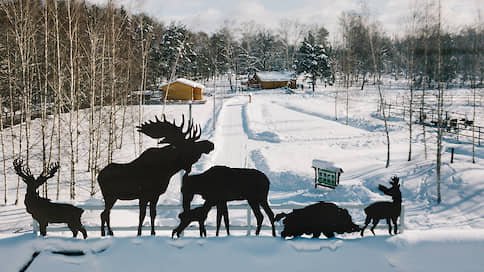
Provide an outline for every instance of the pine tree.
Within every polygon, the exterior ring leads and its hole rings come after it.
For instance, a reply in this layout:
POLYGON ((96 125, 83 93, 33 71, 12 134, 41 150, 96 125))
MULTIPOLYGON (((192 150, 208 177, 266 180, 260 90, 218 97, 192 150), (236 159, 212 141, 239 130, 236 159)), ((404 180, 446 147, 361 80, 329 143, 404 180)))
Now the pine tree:
POLYGON ((185 75, 188 74, 188 70, 182 69, 182 67, 191 67, 195 54, 192 49, 192 44, 188 40, 189 33, 185 26, 172 23, 164 33, 160 41, 158 48, 158 57, 161 61, 158 63, 160 64, 159 69, 160 74, 169 79, 173 66, 177 61, 176 73, 185 75))
POLYGON ((297 74, 301 74, 305 73, 311 81, 313 93, 315 90, 316 79, 323 79, 327 78, 331 76, 331 70, 328 64, 328 56, 325 50, 321 44, 317 44, 314 37, 310 31, 305 38, 298 50, 297 55, 295 62, 295 68, 297 74))

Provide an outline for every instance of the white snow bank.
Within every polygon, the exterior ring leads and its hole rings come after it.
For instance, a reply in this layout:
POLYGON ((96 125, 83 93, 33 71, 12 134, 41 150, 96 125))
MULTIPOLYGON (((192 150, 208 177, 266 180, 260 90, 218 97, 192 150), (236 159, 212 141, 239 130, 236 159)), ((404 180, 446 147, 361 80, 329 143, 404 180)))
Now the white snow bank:
POLYGON ((40 252, 27 271, 175 271, 179 272, 190 271, 311 271, 329 270, 337 271, 482 271, 484 260, 482 256, 484 249, 484 230, 468 231, 447 231, 435 236, 435 231, 408 231, 404 235, 367 237, 361 238, 357 235, 350 235, 344 238, 324 239, 315 239, 301 238, 289 240, 267 237, 182 238, 175 240, 165 237, 110 238, 102 239, 74 240, 62 238, 34 238, 30 235, 26 235, 0 240, 0 262, 2 262, 2 271, 19 271, 31 258, 33 252, 40 252), (83 252, 83 256, 67 256, 52 253, 63 250, 77 250, 83 252))

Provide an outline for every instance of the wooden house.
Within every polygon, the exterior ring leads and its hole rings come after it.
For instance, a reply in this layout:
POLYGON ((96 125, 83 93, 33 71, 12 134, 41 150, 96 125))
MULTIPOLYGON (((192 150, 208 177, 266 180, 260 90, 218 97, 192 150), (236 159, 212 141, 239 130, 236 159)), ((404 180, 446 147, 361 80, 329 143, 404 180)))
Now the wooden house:
POLYGON ((285 87, 292 88, 296 88, 296 78, 294 74, 290 72, 280 71, 266 71, 262 72, 256 72, 256 73, 249 83, 251 88, 270 89, 281 88, 285 87))
POLYGON ((203 90, 206 88, 201 84, 184 78, 180 78, 175 81, 170 83, 166 83, 161 86, 163 95, 162 94, 163 99, 172 100, 203 100, 203 90), (166 97, 166 92, 169 94, 166 97))

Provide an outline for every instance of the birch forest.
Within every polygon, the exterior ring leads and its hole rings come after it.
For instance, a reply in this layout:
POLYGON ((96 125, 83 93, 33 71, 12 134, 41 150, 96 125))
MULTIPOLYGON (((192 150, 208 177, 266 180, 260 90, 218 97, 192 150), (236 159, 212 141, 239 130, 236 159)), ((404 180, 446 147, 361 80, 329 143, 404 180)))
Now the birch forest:
MULTIPOLYGON (((426 92, 434 94, 438 100, 440 120, 444 119, 442 106, 446 87, 467 86, 474 89, 474 104, 482 100, 481 92, 484 78, 484 64, 483 49, 484 25, 478 17, 475 24, 454 29, 443 25, 438 2, 428 1, 410 11, 401 32, 397 35, 387 33, 364 12, 341 13, 336 41, 330 41, 327 29, 321 24, 305 24, 289 19, 281 20, 276 28, 267 28, 254 22, 228 22, 213 33, 193 32, 179 22, 163 22, 141 13, 133 14, 114 1, 109 1, 103 6, 80 0, 0 0, 0 126, 2 186, 16 184, 17 190, 16 199, 8 199, 5 189, 4 203, 19 203, 20 179, 7 178, 13 159, 20 158, 39 169, 47 167, 50 162, 59 161, 62 167, 51 185, 42 187, 41 196, 59 200, 61 188, 69 188, 69 199, 75 199, 79 189, 76 183, 76 171, 90 172, 91 186, 83 189, 95 195, 97 172, 113 160, 113 155, 126 141, 122 135, 131 135, 133 142, 137 142, 136 155, 143 151, 142 142, 134 127, 143 121, 143 93, 148 90, 158 90, 161 83, 168 81, 175 70, 177 77, 184 77, 204 83, 215 78, 227 80, 229 89, 237 89, 237 80, 247 79, 257 71, 294 71, 296 63, 303 63, 305 56, 301 47, 318 47, 327 57, 326 70, 309 78, 313 86, 338 86, 335 103, 339 93, 340 103, 351 89, 363 90, 369 84, 377 85, 382 105, 385 85, 380 87, 382 76, 408 82, 410 105, 426 107, 426 92)), ((412 127, 410 127, 409 160, 412 159, 411 149, 412 127)), ((301 74, 309 72, 303 69, 296 69, 301 74)), ((381 109, 385 118, 385 107, 381 109)))

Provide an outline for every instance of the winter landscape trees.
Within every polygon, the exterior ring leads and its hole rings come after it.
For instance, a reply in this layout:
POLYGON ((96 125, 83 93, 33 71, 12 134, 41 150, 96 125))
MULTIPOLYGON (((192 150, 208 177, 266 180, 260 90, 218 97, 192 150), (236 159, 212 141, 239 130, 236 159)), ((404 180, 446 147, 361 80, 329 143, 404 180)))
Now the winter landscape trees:
MULTIPOLYGON (((408 82, 409 93, 406 103, 415 108, 420 108, 422 118, 424 108, 442 106, 439 112, 445 112, 445 104, 435 103, 434 94, 445 100, 445 89, 457 86, 473 86, 477 99, 484 80, 482 41, 484 30, 478 23, 455 30, 439 27, 437 5, 426 4, 422 9, 416 9, 408 35, 389 34, 357 12, 347 12, 340 15, 339 40, 329 42, 327 29, 320 24, 308 25, 293 19, 283 19, 274 30, 251 22, 228 22, 213 33, 195 32, 176 22, 161 22, 144 14, 134 14, 110 0, 106 5, 96 5, 80 0, 63 1, 3 0, 0 5, 0 86, 2 147, 9 145, 10 154, 3 154, 3 161, 22 156, 28 166, 31 157, 40 156, 44 168, 53 160, 70 165, 58 173, 56 199, 62 182, 69 182, 70 198, 75 198, 77 165, 83 151, 79 149, 79 126, 85 119, 89 122, 88 137, 89 146, 86 156, 91 177, 91 194, 95 194, 94 180, 99 167, 111 161, 114 153, 123 146, 123 135, 128 123, 141 124, 143 116, 143 91, 156 89, 174 75, 202 81, 216 77, 227 78, 231 89, 236 89, 238 80, 249 78, 255 71, 274 70, 294 71, 310 82, 313 92, 318 90, 318 81, 336 85, 337 89, 346 91, 347 124, 351 90, 364 90, 368 84, 380 85, 384 76, 408 82), (41 155, 30 154, 32 122, 36 118, 41 118, 41 155), (140 105, 136 109, 127 105, 140 105)), ((139 135, 133 130, 132 137, 139 142, 136 153, 143 152, 139 135)), ((385 111, 384 85, 379 108, 385 111)), ((409 161, 411 157, 412 131, 409 135, 409 161)), ((43 196, 48 196, 48 186, 43 187, 43 196)), ((337 91, 335 95, 335 104, 339 100, 337 91)))
POLYGON ((329 62, 327 53, 322 44, 317 43, 312 33, 310 31, 303 41, 297 52, 297 57, 295 61, 295 67, 296 73, 301 74, 307 74, 311 84, 314 93, 315 90, 316 81, 321 78, 325 79, 330 77, 331 73, 328 63, 329 62))

